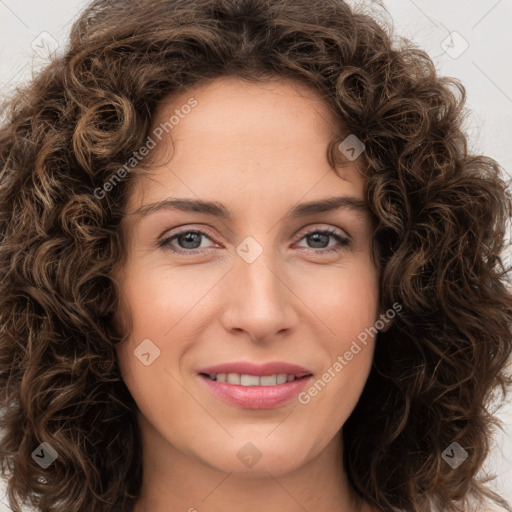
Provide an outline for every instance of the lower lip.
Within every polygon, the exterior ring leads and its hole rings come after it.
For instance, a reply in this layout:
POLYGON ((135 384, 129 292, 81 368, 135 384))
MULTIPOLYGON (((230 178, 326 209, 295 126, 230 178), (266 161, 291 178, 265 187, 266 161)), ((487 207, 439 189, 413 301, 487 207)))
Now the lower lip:
POLYGON ((228 403, 242 408, 253 409, 268 409, 277 407, 288 402, 298 395, 300 392, 312 378, 312 376, 305 377, 289 382, 272 386, 245 386, 214 381, 202 375, 199 375, 200 379, 205 383, 207 387, 215 396, 228 403))

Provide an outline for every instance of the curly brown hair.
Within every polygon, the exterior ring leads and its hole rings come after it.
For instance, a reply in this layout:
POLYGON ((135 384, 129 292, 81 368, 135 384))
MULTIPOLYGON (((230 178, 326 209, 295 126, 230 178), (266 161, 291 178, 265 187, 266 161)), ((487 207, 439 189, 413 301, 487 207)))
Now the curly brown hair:
MULTIPOLYGON (((467 510, 469 496, 498 498, 477 474, 488 454, 491 435, 499 423, 489 406, 512 383, 505 366, 511 351, 512 298, 502 257, 511 210, 510 199, 498 162, 484 156, 469 154, 463 129, 465 89, 456 79, 438 76, 431 58, 407 41, 395 42, 385 23, 336 0, 288 0, 94 0, 73 25, 68 47, 2 106, 4 121, 0 131, 0 280, 0 378, 3 436, 0 442, 0 460, 12 510, 29 503, 44 512, 131 512, 141 485, 141 441, 136 418, 137 406, 121 378, 114 345, 126 337, 113 322, 120 292, 111 272, 126 256, 119 226, 132 184, 151 167, 151 158, 144 159, 105 193, 104 186, 147 139, 157 105, 170 94, 229 75, 260 82, 272 76, 293 79, 316 89, 347 129, 364 143, 368 177, 366 200, 376 221, 374 240, 381 272, 379 293, 383 304, 401 303, 403 309, 387 332, 379 333, 372 369, 359 403, 343 427, 344 465, 354 488, 363 499, 385 511, 427 511, 433 504, 447 512, 467 510), (470 457, 454 471, 440 455, 453 442, 461 444, 470 457), (32 453, 44 441, 59 453, 49 472, 33 460, 32 453)), ((337 167, 336 147, 346 134, 342 134, 329 146, 329 163, 337 167)))

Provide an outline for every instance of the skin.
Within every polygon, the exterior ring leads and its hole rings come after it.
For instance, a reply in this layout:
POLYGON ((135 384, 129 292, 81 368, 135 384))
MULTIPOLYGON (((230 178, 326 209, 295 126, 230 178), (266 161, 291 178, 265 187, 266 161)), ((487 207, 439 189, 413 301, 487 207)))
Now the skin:
POLYGON ((336 174, 327 161, 326 148, 340 122, 317 94, 303 85, 278 78, 267 84, 246 83, 234 78, 223 78, 165 100, 156 113, 154 126, 168 118, 192 96, 199 102, 163 139, 155 151, 171 156, 133 187, 121 228, 127 240, 127 261, 115 273, 121 292, 118 324, 130 335, 117 346, 122 375, 139 408, 139 421, 143 443, 143 485, 135 512, 189 511, 212 512, 242 509, 247 512, 372 511, 368 505, 357 507, 343 467, 340 430, 357 403, 370 371, 375 339, 371 339, 307 405, 295 400, 268 410, 249 410, 224 403, 210 393, 196 373, 204 366, 233 361, 285 361, 311 368, 315 381, 347 351, 360 333, 379 319, 378 272, 371 259, 372 222, 369 213, 345 208, 288 220, 284 216, 296 204, 344 194, 363 200, 365 180, 357 167, 359 158, 336 174), (234 219, 221 219, 208 214, 166 209, 142 216, 135 209, 171 197, 208 200, 223 203, 234 219), (133 353, 143 339, 150 339, 160 350, 160 356, 146 367, 133 353), (251 264, 238 255, 235 249, 250 235, 264 250, 251 264), (250 441, 262 456, 250 469, 241 462, 236 453, 250 441), (157 242, 186 230, 208 230, 205 236, 193 239, 177 237, 164 248, 157 242), (331 227, 351 242, 344 247, 333 237, 316 240, 310 234, 331 227), (186 253, 170 253, 169 246, 186 253), (341 249, 322 254, 324 248, 341 249), (195 255, 194 247, 207 250, 195 255))

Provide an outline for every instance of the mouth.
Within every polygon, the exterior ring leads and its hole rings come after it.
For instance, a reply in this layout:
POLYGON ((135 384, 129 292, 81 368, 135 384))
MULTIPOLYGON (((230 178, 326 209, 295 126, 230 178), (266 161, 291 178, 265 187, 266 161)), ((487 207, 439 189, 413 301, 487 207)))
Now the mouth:
POLYGON ((261 410, 278 408, 291 402, 308 384, 314 378, 311 373, 297 375, 281 373, 268 375, 258 375, 231 373, 201 373, 197 374, 201 383, 206 389, 210 395, 226 404, 243 409, 261 410))
POLYGON ((233 373, 200 373, 200 375, 213 381, 218 382, 249 387, 256 386, 276 386, 302 379, 303 379, 313 375, 309 373, 298 374, 300 375, 292 374, 280 373, 268 375, 257 375, 233 373))

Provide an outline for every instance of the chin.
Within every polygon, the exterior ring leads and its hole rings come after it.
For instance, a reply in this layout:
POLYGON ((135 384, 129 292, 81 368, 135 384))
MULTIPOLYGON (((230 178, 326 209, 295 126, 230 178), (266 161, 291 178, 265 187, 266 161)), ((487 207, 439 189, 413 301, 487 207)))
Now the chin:
POLYGON ((259 436, 231 439, 228 443, 212 442, 216 447, 215 451, 208 450, 207 458, 204 451, 200 456, 207 465, 223 472, 236 474, 250 478, 255 477, 268 477, 268 472, 275 476, 284 475, 301 467, 306 461, 309 451, 303 443, 277 438, 270 440, 269 435, 270 429, 265 428, 259 436))
POLYGON ((300 468, 304 461, 296 458, 294 455, 293 459, 289 459, 290 450, 286 450, 286 452, 264 456, 264 455, 251 467, 244 465, 236 456, 233 458, 227 458, 222 461, 208 461, 209 465, 220 471, 237 475, 248 479, 255 478, 268 478, 269 473, 275 477, 283 476, 300 468))

